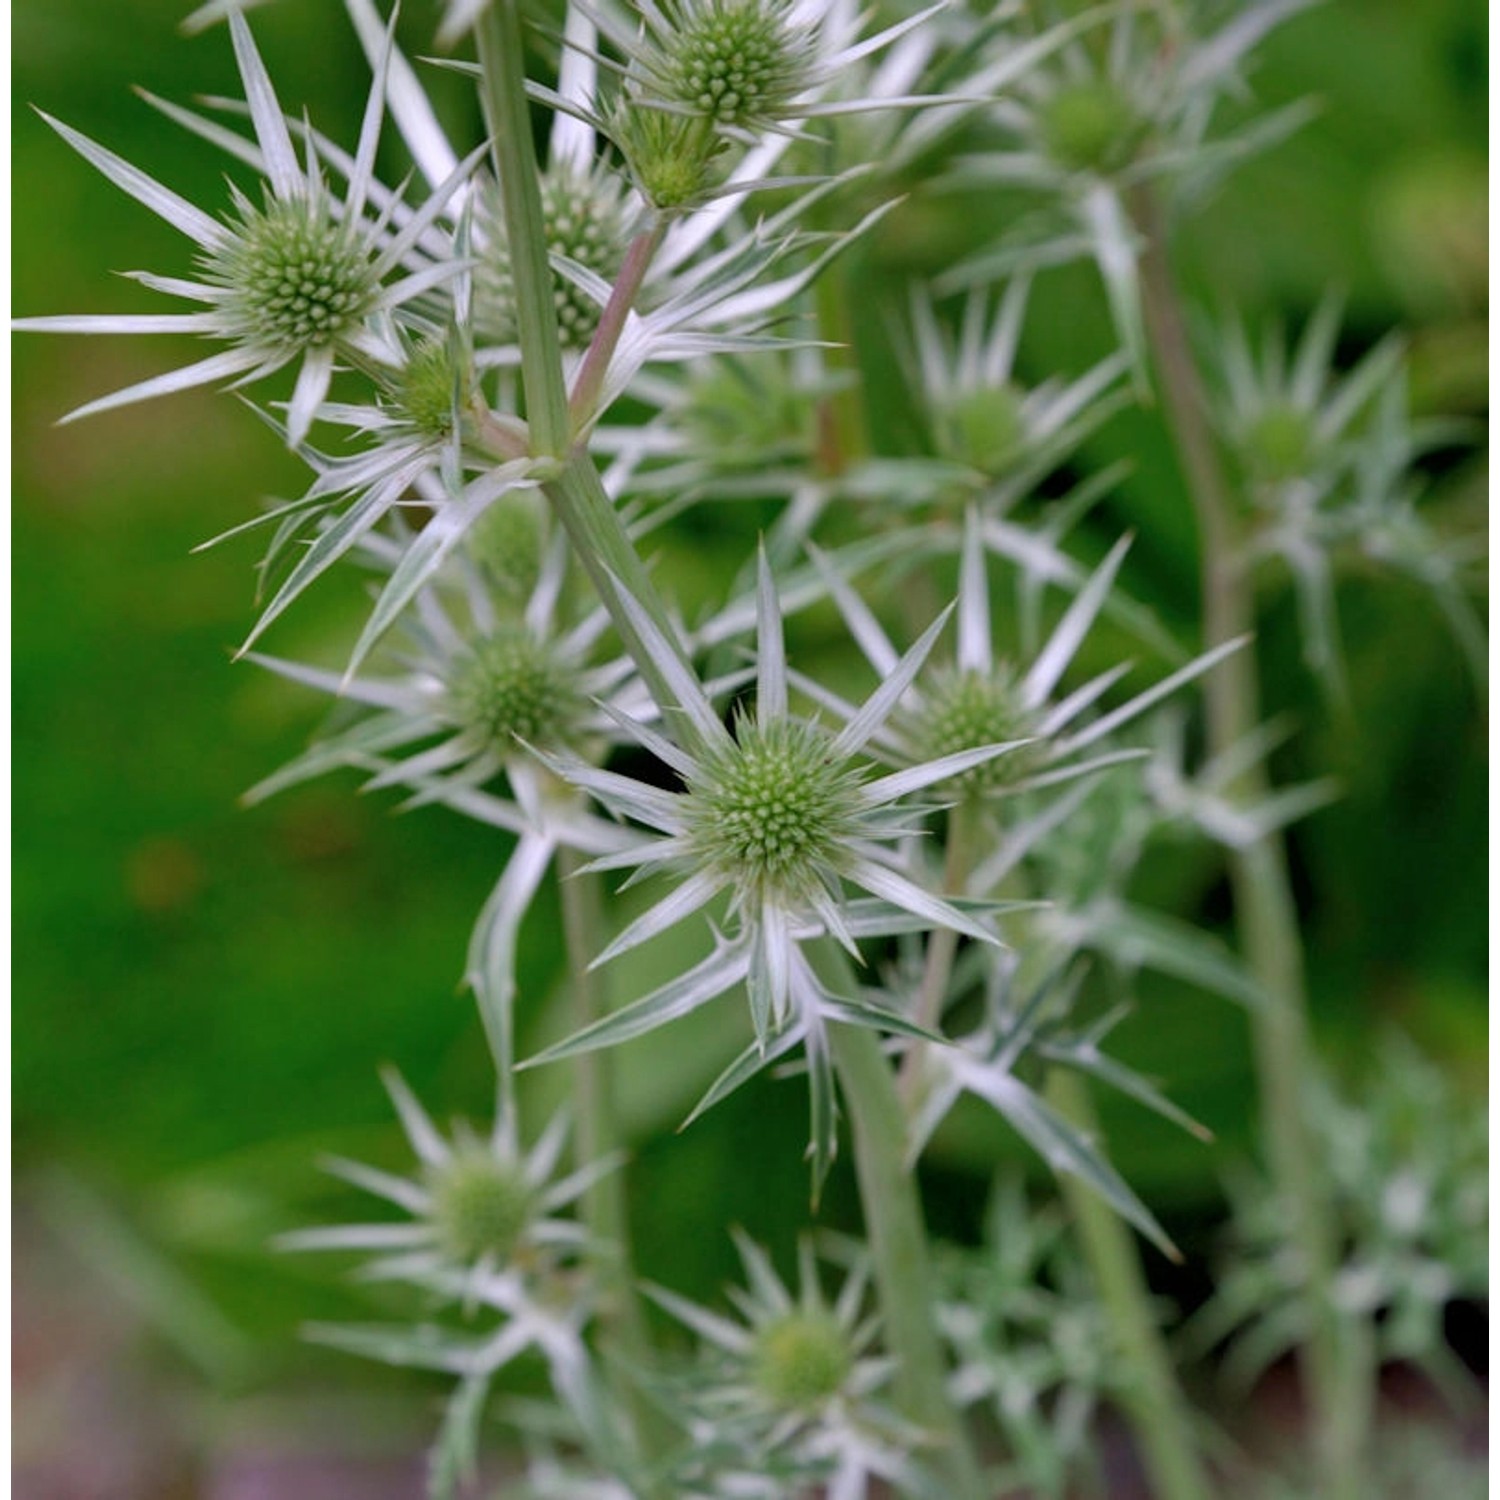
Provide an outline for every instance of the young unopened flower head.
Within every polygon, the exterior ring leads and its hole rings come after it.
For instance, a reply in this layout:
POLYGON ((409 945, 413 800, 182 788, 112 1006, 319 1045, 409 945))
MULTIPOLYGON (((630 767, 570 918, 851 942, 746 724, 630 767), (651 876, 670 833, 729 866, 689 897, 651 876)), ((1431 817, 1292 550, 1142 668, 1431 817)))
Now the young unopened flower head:
POLYGON ((944 326, 926 289, 914 289, 911 300, 912 388, 923 392, 935 454, 969 471, 972 477, 952 491, 962 500, 982 493, 987 508, 1004 511, 1061 463, 1075 447, 1119 408, 1124 396, 1114 388, 1126 365, 1120 356, 1107 358, 1073 381, 1050 379, 1029 390, 1015 381, 1014 368, 1030 290, 1029 276, 1015 277, 991 307, 990 293, 983 288, 968 295, 956 337, 944 326))
MULTIPOLYGON (((197 333, 227 341, 229 350, 79 407, 68 419, 169 392, 235 378, 254 380, 297 360, 301 367, 288 410, 287 437, 294 446, 302 441, 329 387, 337 356, 381 367, 399 366, 400 354, 379 330, 378 315, 387 314, 452 277, 459 264, 443 258, 429 260, 422 246, 435 220, 477 158, 459 164, 422 207, 393 228, 397 198, 381 189, 386 209, 372 221, 365 210, 375 192, 372 171, 382 115, 383 68, 377 71, 344 199, 336 202, 324 184, 310 131, 306 166, 299 164, 285 120, 243 16, 232 10, 228 20, 267 183, 260 205, 235 190, 234 212, 227 222, 217 221, 101 146, 49 117, 53 129, 118 186, 191 238, 199 246, 200 281, 139 276, 149 284, 207 306, 205 311, 176 315, 48 317, 20 320, 16 327, 66 333, 197 333)), ((167 107, 181 121, 197 129, 196 116, 167 107)))
POLYGON ((904 1490, 917 1482, 916 1467, 906 1455, 921 1438, 881 1404, 878 1395, 895 1368, 890 1359, 873 1352, 879 1322, 862 1314, 870 1270, 863 1254, 854 1260, 835 1301, 828 1302, 822 1289, 812 1245, 805 1239, 799 1246, 799 1285, 794 1293, 777 1274, 766 1252, 737 1230, 735 1241, 745 1269, 746 1285, 727 1291, 738 1318, 725 1318, 660 1287, 647 1287, 650 1296, 704 1341, 702 1365, 685 1384, 690 1433, 743 1429, 767 1451, 820 1475, 828 1495, 860 1500, 878 1479, 904 1490))
POLYGON ((512 1110, 502 1109, 491 1132, 483 1137, 460 1125, 451 1139, 441 1133, 398 1074, 388 1069, 383 1078, 420 1166, 412 1176, 400 1177, 340 1158, 328 1162, 328 1171, 408 1212, 412 1221, 309 1229, 285 1235, 280 1242, 287 1249, 364 1251, 374 1253, 366 1273, 373 1277, 401 1279, 433 1287, 453 1284, 453 1272, 474 1287, 493 1277, 542 1268, 575 1250, 585 1238, 581 1227, 558 1215, 616 1163, 598 1162, 555 1181, 567 1133, 566 1118, 558 1115, 528 1153, 520 1145, 512 1110))

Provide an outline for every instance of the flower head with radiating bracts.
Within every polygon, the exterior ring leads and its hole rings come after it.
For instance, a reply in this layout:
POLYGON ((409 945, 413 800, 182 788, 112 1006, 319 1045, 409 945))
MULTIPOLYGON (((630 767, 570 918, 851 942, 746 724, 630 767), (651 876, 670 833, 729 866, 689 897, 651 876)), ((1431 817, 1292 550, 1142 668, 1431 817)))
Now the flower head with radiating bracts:
POLYGON ((352 1161, 333 1159, 326 1163, 330 1172, 406 1211, 410 1223, 384 1222, 299 1230, 283 1236, 279 1243, 286 1249, 369 1252, 373 1257, 363 1270, 367 1278, 405 1281, 466 1300, 481 1294, 486 1281, 531 1274, 571 1257, 585 1241, 583 1228, 560 1214, 617 1162, 607 1159, 555 1180, 568 1130, 566 1116, 557 1115, 529 1152, 521 1147, 513 1108, 503 1104, 491 1131, 483 1137, 460 1124, 450 1140, 439 1131, 398 1073, 388 1069, 382 1076, 420 1166, 412 1176, 401 1177, 352 1161))
MULTIPOLYGON (((252 658, 275 672, 364 709, 246 794, 253 801, 340 767, 371 772, 370 787, 399 786, 414 793, 411 804, 437 803, 516 837, 516 843, 475 927, 466 967, 502 1075, 511 1069, 515 947, 520 923, 560 846, 594 857, 638 842, 637 836, 587 811, 580 794, 556 781, 536 759, 537 750, 591 755, 619 736, 616 714, 650 717, 651 704, 625 659, 594 660, 608 620, 601 609, 568 626, 558 618, 566 561, 560 544, 545 547, 529 490, 503 494, 482 517, 498 524, 469 532, 469 551, 450 556, 411 596, 399 617, 404 641, 399 673, 335 672, 269 657, 252 658), (503 774, 509 797, 485 789, 503 774), (517 578, 527 581, 526 598, 515 600, 517 578)), ((441 522, 440 512, 417 537, 369 535, 360 542, 360 559, 393 581, 441 522)))
MULTIPOLYGON (((984 534, 976 507, 966 515, 958 605, 958 645, 953 665, 910 684, 897 712, 871 736, 872 747, 898 764, 930 762, 1004 739, 1029 741, 1019 754, 980 763, 951 780, 948 789, 966 798, 1043 788, 1092 773, 1143 752, 1110 748, 1085 759, 1081 753, 1106 742, 1109 736, 1244 644, 1241 638, 1203 654, 1120 705, 1096 716, 1090 711, 1129 668, 1128 663, 1108 668, 1080 687, 1059 696, 1058 688, 1110 595, 1129 541, 1122 538, 1089 578, 1023 672, 1018 664, 997 658, 993 641, 984 534)), ((833 568, 824 566, 824 579, 850 630, 873 667, 886 680, 900 656, 871 610, 833 568)), ((846 718, 858 711, 808 683, 808 690, 846 718)))
POLYGON ((1072 381, 1048 380, 1029 390, 1016 384, 1013 373, 1030 289, 1030 276, 1013 278, 991 310, 989 290, 977 289, 966 299, 961 326, 956 338, 941 325, 927 289, 914 289, 911 297, 912 351, 911 389, 922 393, 934 454, 971 472, 971 483, 954 486, 959 495, 982 494, 986 510, 1006 513, 1124 403, 1123 393, 1110 391, 1126 368, 1122 355, 1110 356, 1072 381))
POLYGON ((946 613, 893 668, 885 684, 837 731, 791 714, 779 603, 763 553, 758 578, 757 705, 728 729, 673 645, 622 588, 617 595, 676 693, 676 742, 622 716, 619 723, 679 776, 684 790, 675 793, 596 768, 564 754, 544 757, 555 771, 615 811, 656 829, 658 837, 596 862, 596 868, 636 867, 642 874, 669 873, 678 879, 674 889, 622 931, 595 961, 604 962, 663 932, 727 894, 729 932, 711 957, 674 981, 542 1055, 549 1059, 610 1044, 652 1029, 745 982, 757 1040, 709 1092, 715 1100, 800 1041, 807 1052, 812 1090, 814 1175, 820 1180, 833 1151, 832 1076, 825 1028, 830 1020, 910 1033, 911 1027, 894 1013, 831 994, 800 949, 805 941, 830 935, 856 954, 858 937, 942 925, 988 943, 996 939, 982 920, 922 888, 904 869, 900 846, 924 811, 907 798, 1017 748, 1013 743, 982 745, 886 775, 873 766, 865 748, 889 718, 935 644, 946 613), (874 899, 850 899, 850 886, 874 899))
POLYGON ((807 118, 856 112, 911 101, 876 97, 834 101, 820 98, 850 65, 884 48, 928 19, 938 7, 933 7, 860 41, 848 8, 804 0, 644 0, 638 31, 601 9, 597 16, 600 30, 625 59, 623 91, 633 107, 693 118, 711 129, 738 133, 779 130, 807 118))
POLYGON ((63 138, 118 186, 193 240, 199 248, 200 280, 138 275, 145 284, 207 306, 189 314, 43 317, 19 320, 17 328, 68 333, 194 333, 228 342, 230 349, 86 404, 69 415, 70 419, 177 390, 230 379, 245 383, 301 361, 287 416, 288 441, 300 445, 326 395, 338 357, 378 368, 398 366, 402 357, 381 324, 395 311, 452 277, 460 263, 448 257, 431 258, 424 237, 476 158, 463 162, 415 213, 372 180, 383 109, 384 68, 377 69, 355 156, 345 160, 348 182, 342 201, 331 195, 310 133, 305 164, 299 162, 292 137, 244 18, 234 10, 228 20, 257 143, 238 142, 236 152, 263 171, 267 190, 260 204, 235 190, 233 212, 225 222, 214 219, 87 137, 44 115, 63 138), (372 219, 367 209, 377 199, 385 205, 372 219))
POLYGON ((876 1480, 899 1487, 902 1493, 927 1493, 910 1454, 923 1438, 880 1403, 877 1393, 891 1378, 895 1362, 874 1352, 878 1321, 863 1314, 870 1269, 863 1254, 855 1256, 836 1299, 830 1304, 822 1290, 812 1243, 805 1239, 799 1244, 799 1284, 795 1294, 777 1274, 766 1252, 737 1230, 733 1233, 748 1285, 728 1289, 738 1319, 725 1318, 660 1287, 647 1287, 651 1297, 704 1341, 702 1366, 686 1378, 676 1407, 687 1416, 690 1437, 707 1452, 728 1435, 742 1453, 762 1452, 789 1466, 781 1494, 804 1494, 804 1485, 820 1484, 819 1493, 841 1500, 861 1500, 876 1480))

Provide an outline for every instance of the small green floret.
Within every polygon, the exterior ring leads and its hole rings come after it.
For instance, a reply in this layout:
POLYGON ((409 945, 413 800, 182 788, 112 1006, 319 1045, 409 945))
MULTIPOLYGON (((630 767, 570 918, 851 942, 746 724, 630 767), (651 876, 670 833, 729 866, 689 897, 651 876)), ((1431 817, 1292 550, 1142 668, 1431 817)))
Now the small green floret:
POLYGON ((461 724, 481 738, 490 749, 504 757, 515 753, 519 742, 545 747, 566 743, 582 701, 569 671, 554 660, 545 647, 522 629, 506 629, 483 640, 458 665, 449 688, 450 706, 461 724))
POLYGON ((745 126, 782 116, 809 81, 807 58, 811 42, 789 23, 789 7, 778 0, 701 0, 677 7, 667 15, 672 25, 659 77, 667 102, 684 106, 725 125, 745 126))
POLYGON ((1111 172, 1129 164, 1140 146, 1145 125, 1136 106, 1120 88, 1105 79, 1069 84, 1054 94, 1041 108, 1039 123, 1044 147, 1055 162, 1070 171, 1111 172))
POLYGON ((849 1374, 853 1361, 848 1335, 828 1312, 800 1310, 782 1315, 762 1328, 756 1340, 753 1359, 755 1386, 774 1406, 791 1409, 814 1407, 838 1394, 849 1374))
POLYGON ((939 417, 939 441, 947 456, 992 477, 998 476, 1014 465, 1024 450, 1028 438, 1021 393, 1012 386, 1003 385, 965 392, 946 405, 939 417))
POLYGON ((692 791, 695 835, 705 855, 744 887, 796 897, 804 896, 828 869, 836 869, 857 813, 857 778, 846 761, 831 754, 831 741, 814 725, 776 719, 764 727, 743 723, 734 748, 716 753, 707 764, 702 782, 692 791))
POLYGON ((1313 462, 1316 450, 1316 432, 1310 414, 1288 402, 1267 405, 1249 424, 1243 438, 1243 451, 1247 465, 1255 477, 1274 483, 1287 481, 1307 473, 1313 462))
POLYGON ((395 404, 402 416, 423 436, 435 439, 445 438, 452 432, 455 398, 462 404, 466 397, 467 378, 459 375, 449 344, 445 340, 427 339, 417 344, 400 374, 395 395, 395 404))
POLYGON ((536 491, 524 489, 508 492, 487 509, 466 535, 465 545, 471 558, 481 567, 500 597, 514 604, 529 598, 540 576, 545 540, 544 502, 536 491))
POLYGON ((261 213, 248 210, 231 245, 209 257, 208 272, 227 288, 251 338, 273 347, 301 350, 322 347, 357 330, 378 294, 369 256, 350 228, 333 221, 323 208, 298 200, 275 200, 261 213))
POLYGON ((628 169, 640 193, 654 208, 669 213, 694 207, 721 177, 718 162, 726 143, 705 126, 703 121, 644 106, 622 96, 611 118, 612 134, 625 157, 628 169))
MULTIPOLYGON (((1029 736, 1030 718, 1018 701, 1017 686, 1008 670, 991 673, 968 670, 945 673, 934 681, 919 714, 913 716, 911 729, 918 746, 918 759, 924 761, 1029 736)), ((984 793, 1015 781, 1034 764, 1033 746, 999 756, 952 779, 950 786, 965 793, 984 793)))
POLYGON ((445 1252, 458 1262, 471 1263, 487 1256, 503 1263, 511 1258, 534 1213, 534 1192, 519 1166, 500 1160, 476 1145, 451 1157, 434 1175, 431 1185, 432 1200, 431 1217, 445 1252))
MULTIPOLYGON (((617 275, 624 256, 626 229, 625 207, 618 181, 603 168, 584 171, 566 163, 548 169, 540 181, 543 224, 548 253, 565 257, 609 283, 617 275)), ((482 317, 491 330, 506 338, 515 330, 515 291, 508 250, 501 232, 494 233, 494 246, 477 274, 482 317)), ((552 276, 553 299, 562 345, 568 349, 585 348, 598 325, 601 309, 596 301, 554 269, 552 276)), ((503 222, 497 203, 490 205, 489 219, 497 231, 503 222)))

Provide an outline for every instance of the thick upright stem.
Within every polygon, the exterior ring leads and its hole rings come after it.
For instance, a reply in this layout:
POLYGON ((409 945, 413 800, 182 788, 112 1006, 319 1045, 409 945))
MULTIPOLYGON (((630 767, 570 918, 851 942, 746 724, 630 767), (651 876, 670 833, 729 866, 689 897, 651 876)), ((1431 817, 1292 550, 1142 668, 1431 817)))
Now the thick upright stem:
MULTIPOLYGON (((1157 1500, 1207 1500, 1212 1493, 1192 1439, 1189 1413, 1158 1326, 1150 1311, 1150 1293, 1132 1235, 1116 1213, 1089 1187, 1069 1175, 1060 1180, 1126 1373, 1124 1400, 1157 1500)), ((1097 1124, 1085 1081, 1061 1068, 1050 1071, 1045 1089, 1051 1102, 1081 1130, 1092 1133, 1097 1124)))
POLYGON ((515 292, 517 334, 522 356, 522 380, 534 453, 560 457, 566 452, 570 428, 538 174, 538 163, 525 88, 524 56, 518 0, 490 0, 475 25, 482 76, 481 94, 491 134, 491 149, 499 185, 507 251, 515 292))
MULTIPOLYGON (((1331 1292, 1335 1256, 1334 1233, 1306 1111, 1311 1055, 1301 940, 1282 842, 1275 832, 1229 857, 1230 872, 1242 948, 1269 1001, 1253 1017, 1263 1130, 1275 1185, 1292 1218, 1292 1233, 1302 1259, 1313 1319, 1301 1361, 1323 1463, 1323 1493, 1331 1500, 1354 1500, 1361 1494, 1362 1452, 1368 1418, 1369 1382, 1357 1363, 1346 1358, 1331 1292)), ((1167 251, 1163 216, 1157 200, 1143 192, 1133 206, 1147 245, 1142 261, 1145 320, 1166 414, 1198 520, 1202 544, 1204 647, 1211 648, 1252 630, 1254 623, 1253 583, 1245 569, 1233 496, 1212 432, 1201 377, 1193 357, 1167 251)), ((1232 653, 1205 681, 1210 753, 1223 752, 1256 725, 1260 715, 1255 653, 1232 653)), ((1270 791, 1262 766, 1245 772, 1239 788, 1252 802, 1270 791)))
POLYGON ((959 1416, 945 1394, 946 1365, 934 1322, 935 1289, 916 1178, 904 1162, 906 1123, 891 1071, 874 1035, 860 1027, 831 1027, 832 1048, 852 1126, 856 1170, 883 1317, 886 1345, 896 1361, 897 1398, 905 1415, 933 1433, 942 1444, 941 1462, 953 1500, 985 1500, 984 1484, 959 1416))

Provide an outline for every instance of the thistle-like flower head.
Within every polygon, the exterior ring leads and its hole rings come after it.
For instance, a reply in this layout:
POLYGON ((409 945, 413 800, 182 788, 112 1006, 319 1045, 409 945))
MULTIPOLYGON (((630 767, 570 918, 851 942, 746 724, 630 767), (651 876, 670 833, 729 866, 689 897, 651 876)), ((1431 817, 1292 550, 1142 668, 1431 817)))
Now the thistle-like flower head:
MULTIPOLYGON (((540 182, 543 222, 548 252, 555 262, 566 262, 572 275, 585 274, 606 288, 619 271, 627 242, 628 214, 621 183, 610 168, 600 162, 584 168, 566 156, 543 171, 540 182)), ((501 340, 513 340, 515 327, 514 288, 498 203, 488 194, 484 222, 486 247, 476 285, 476 310, 482 330, 501 340)), ((598 323, 602 304, 554 264, 552 297, 563 348, 576 351, 586 347, 598 323)))
POLYGON ((757 1041, 709 1094, 714 1100, 800 1041, 808 1054, 813 1098, 815 1179, 825 1171, 833 1150, 832 1079, 826 1032, 830 1020, 898 1031, 913 1029, 896 1014, 830 993, 799 948, 803 941, 831 935, 858 956, 857 938, 917 926, 946 926, 984 942, 996 941, 986 924, 926 890, 905 872, 901 844, 923 810, 908 803, 909 796, 1015 749, 1014 744, 988 744, 885 775, 872 764, 865 747, 887 721, 936 641, 947 615, 935 622, 865 704, 838 731, 791 713, 779 601, 762 553, 757 594, 758 628, 756 707, 727 729, 676 647, 622 588, 619 600, 657 660, 664 663, 677 697, 676 742, 642 725, 619 722, 678 776, 684 790, 672 793, 559 755, 547 759, 557 773, 617 812, 656 829, 658 836, 596 863, 596 868, 634 867, 675 876, 675 887, 616 937, 596 960, 601 963, 671 928, 726 895, 730 930, 712 956, 680 978, 543 1054, 547 1059, 610 1044, 653 1028, 746 982, 757 1041))
POLYGON ((582 1228, 561 1214, 616 1162, 594 1163, 568 1175, 557 1175, 567 1134, 566 1117, 558 1115, 530 1150, 522 1148, 512 1108, 502 1106, 492 1129, 482 1136, 461 1123, 450 1138, 441 1133, 403 1080, 389 1069, 383 1078, 419 1166, 411 1176, 398 1176, 344 1159, 328 1162, 330 1172, 407 1212, 411 1220, 299 1230, 284 1236, 280 1243, 287 1249, 360 1251, 374 1255, 366 1274, 380 1279, 398 1279, 468 1298, 481 1294, 485 1281, 539 1273, 571 1255, 585 1241, 582 1228))
MULTIPOLYGON (((198 333, 228 342, 228 350, 91 402, 70 413, 70 419, 161 394, 223 380, 251 381, 299 360, 301 368, 288 409, 287 437, 300 445, 329 389, 336 358, 341 356, 377 368, 399 367, 401 356, 381 320, 454 275, 460 264, 445 253, 433 258, 427 232, 477 158, 466 160, 414 213, 372 179, 383 108, 384 65, 377 69, 354 159, 343 158, 348 188, 340 201, 326 187, 314 137, 307 129, 307 160, 299 163, 289 128, 242 14, 233 9, 227 17, 256 139, 236 149, 265 172, 265 194, 258 204, 236 190, 233 213, 221 223, 79 132, 48 118, 67 142, 122 189, 192 239, 199 248, 200 281, 139 275, 148 284, 203 305, 203 311, 176 315, 47 317, 19 320, 17 328, 73 333, 198 333), (385 206, 372 218, 366 208, 377 200, 385 206)), ((160 106, 182 124, 223 141, 222 130, 175 106, 160 106)))
POLYGON ((804 1484, 820 1478, 828 1494, 859 1500, 878 1479, 902 1488, 917 1486, 919 1470, 909 1455, 922 1437, 882 1404, 879 1394, 893 1374, 893 1361, 874 1351, 879 1322, 864 1313, 870 1271, 864 1255, 853 1257, 836 1299, 829 1301, 822 1288, 812 1242, 799 1244, 797 1287, 794 1291, 776 1272, 766 1252, 738 1230, 734 1239, 745 1269, 746 1284, 728 1289, 737 1318, 724 1317, 659 1287, 647 1287, 650 1296, 703 1340, 700 1367, 684 1379, 681 1403, 691 1434, 706 1447, 726 1433, 735 1434, 741 1451, 761 1450, 805 1474, 804 1484))

